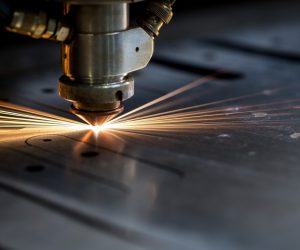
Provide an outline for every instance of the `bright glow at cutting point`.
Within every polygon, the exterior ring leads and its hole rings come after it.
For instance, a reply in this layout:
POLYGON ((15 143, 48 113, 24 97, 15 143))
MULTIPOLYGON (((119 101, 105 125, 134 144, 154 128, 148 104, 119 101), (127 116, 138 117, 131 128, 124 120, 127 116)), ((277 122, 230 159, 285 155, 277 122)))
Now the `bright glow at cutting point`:
POLYGON ((103 126, 91 126, 93 125, 89 126, 92 131, 96 134, 97 134, 97 135, 105 130, 105 127, 103 126))

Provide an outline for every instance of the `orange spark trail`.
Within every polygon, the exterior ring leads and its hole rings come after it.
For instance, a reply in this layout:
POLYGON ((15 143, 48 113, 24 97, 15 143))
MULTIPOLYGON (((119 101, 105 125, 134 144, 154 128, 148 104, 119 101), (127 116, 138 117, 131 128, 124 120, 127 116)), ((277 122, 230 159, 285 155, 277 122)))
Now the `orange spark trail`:
MULTIPOLYGON (((293 122, 299 122, 299 114, 298 105, 300 99, 280 100, 257 104, 236 105, 240 101, 251 101, 251 98, 266 97, 270 98, 273 94, 281 92, 292 87, 285 87, 269 90, 265 90, 241 96, 234 97, 196 105, 170 109, 166 111, 153 113, 161 108, 172 107, 172 104, 178 103, 178 99, 173 102, 170 99, 208 82, 215 78, 212 76, 207 76, 171 92, 119 117, 108 122, 102 126, 102 130, 123 131, 134 133, 139 133, 144 131, 149 132, 194 132, 198 132, 202 129, 217 128, 234 128, 241 127, 245 128, 254 127, 272 127, 281 126, 293 119, 293 122), (224 104, 234 104, 235 102, 235 106, 224 106, 224 104), (170 102, 166 105, 162 102, 167 100, 170 102), (151 107, 157 104, 160 104, 155 108, 151 107)), ((190 100, 186 96, 185 100, 190 100)))
POLYGON ((113 120, 115 121, 115 122, 119 120, 129 116, 130 115, 138 112, 149 107, 166 100, 185 92, 192 89, 204 84, 212 80, 216 79, 216 76, 222 72, 216 72, 215 74, 204 77, 196 80, 188 84, 173 91, 146 104, 141 106, 138 108, 126 113, 126 114, 120 116, 113 120))

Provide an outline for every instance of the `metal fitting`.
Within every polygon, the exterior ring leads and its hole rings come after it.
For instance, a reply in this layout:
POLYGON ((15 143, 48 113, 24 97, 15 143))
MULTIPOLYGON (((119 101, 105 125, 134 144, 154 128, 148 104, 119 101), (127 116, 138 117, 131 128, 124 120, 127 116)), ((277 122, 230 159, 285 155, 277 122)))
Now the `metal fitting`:
POLYGON ((138 20, 138 24, 150 35, 156 38, 159 34, 160 30, 163 26, 163 25, 168 24, 171 20, 173 16, 173 13, 172 6, 175 2, 176 1, 168 0, 152 0, 154 1, 150 1, 146 9, 146 13, 143 17, 138 20))
POLYGON ((46 12, 42 11, 36 11, 38 12, 26 10, 16 10, 13 14, 12 19, 10 23, 6 28, 8 31, 29 36, 33 38, 40 39, 40 38, 53 40, 63 42, 69 37, 70 33, 70 28, 66 25, 61 23, 61 21, 54 18, 49 18, 46 12))

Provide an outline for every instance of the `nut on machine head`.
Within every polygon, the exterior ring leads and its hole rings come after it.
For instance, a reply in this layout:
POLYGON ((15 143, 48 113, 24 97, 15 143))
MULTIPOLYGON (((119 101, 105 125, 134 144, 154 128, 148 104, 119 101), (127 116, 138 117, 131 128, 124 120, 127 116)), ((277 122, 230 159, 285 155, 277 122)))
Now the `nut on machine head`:
POLYGON ((33 12, 16 10, 7 29, 14 32, 29 35, 35 38, 44 38, 62 42, 61 57, 63 69, 63 75, 59 81, 59 95, 72 103, 71 111, 85 121, 93 125, 100 125, 104 122, 113 118, 123 111, 123 102, 134 95, 134 80, 131 73, 145 67, 149 62, 153 54, 154 40, 162 26, 170 21, 173 15, 172 10, 173 0, 146 0, 145 10, 138 20, 135 26, 129 23, 129 4, 144 0, 63 0, 64 8, 64 13, 62 21, 48 16, 46 11, 33 12))

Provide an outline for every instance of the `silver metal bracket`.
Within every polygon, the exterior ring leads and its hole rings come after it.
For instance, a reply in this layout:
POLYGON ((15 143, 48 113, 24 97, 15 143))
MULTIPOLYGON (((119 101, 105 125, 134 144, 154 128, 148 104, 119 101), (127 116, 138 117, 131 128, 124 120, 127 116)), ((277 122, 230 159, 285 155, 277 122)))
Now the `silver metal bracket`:
POLYGON ((103 78, 126 75, 127 74, 141 69, 147 66, 153 54, 154 46, 153 38, 146 33, 141 27, 135 28, 119 32, 92 35, 88 34, 77 34, 71 43, 63 45, 64 59, 64 72, 68 77, 76 79, 80 78, 82 81, 103 82, 103 78))

